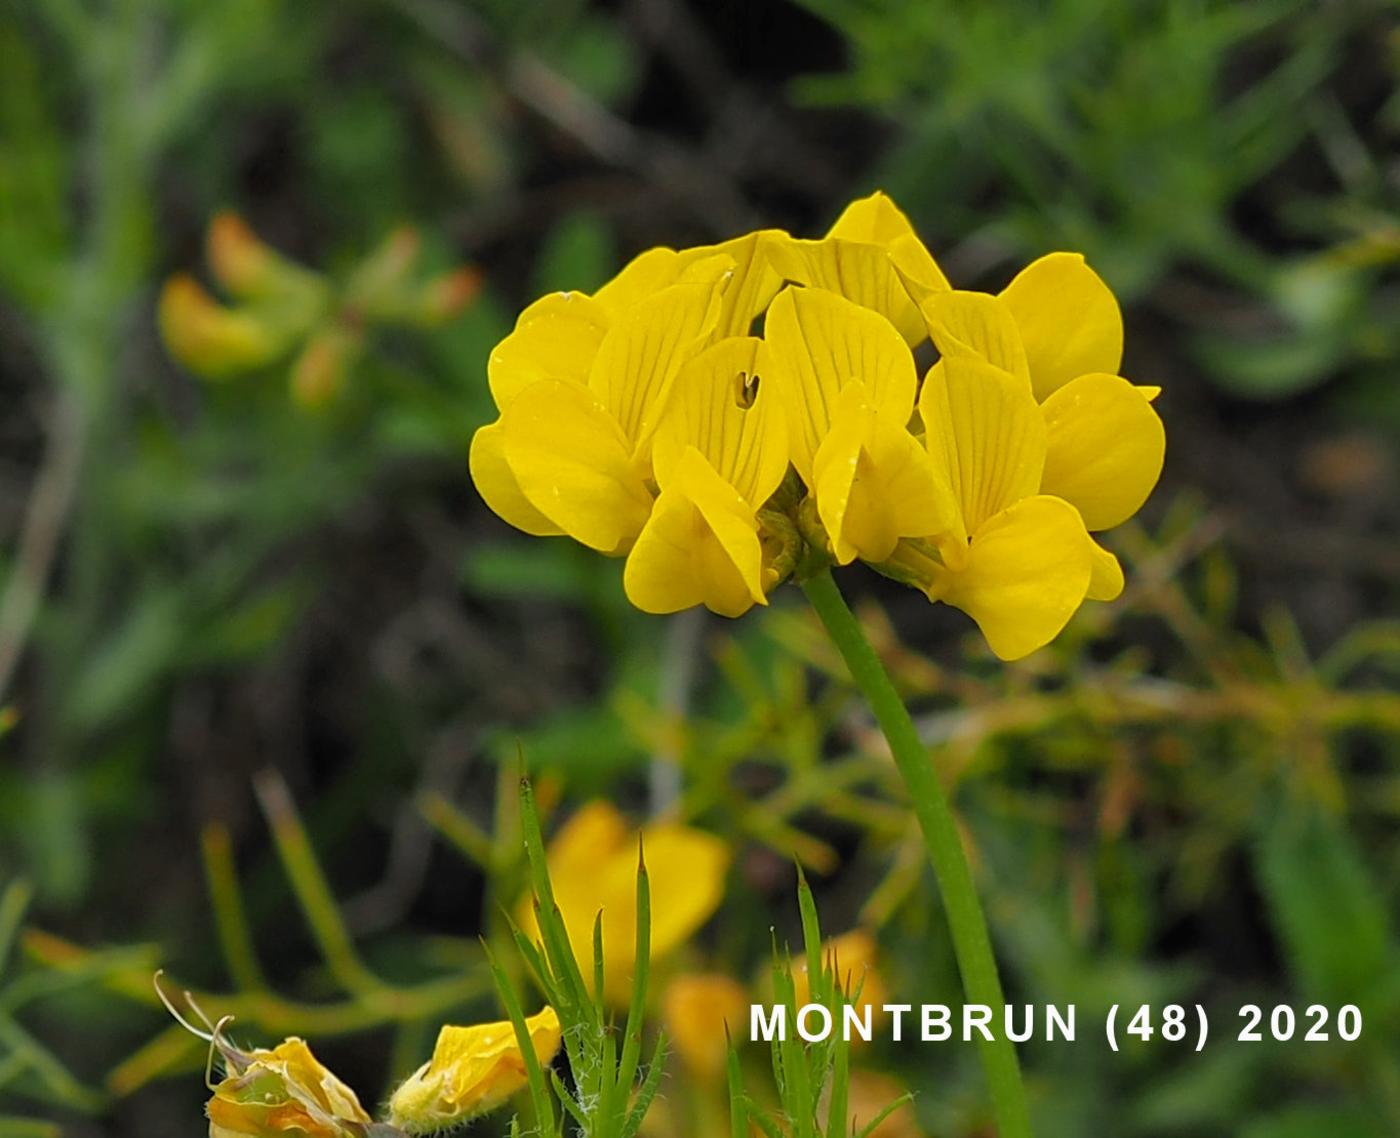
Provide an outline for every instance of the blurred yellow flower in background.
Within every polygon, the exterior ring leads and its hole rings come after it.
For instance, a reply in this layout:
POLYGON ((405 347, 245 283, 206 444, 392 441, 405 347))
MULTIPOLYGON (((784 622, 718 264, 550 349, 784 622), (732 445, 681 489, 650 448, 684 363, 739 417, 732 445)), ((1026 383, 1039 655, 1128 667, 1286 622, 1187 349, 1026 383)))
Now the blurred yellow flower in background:
MULTIPOLYGON (((428 1133, 456 1126, 497 1108, 527 1085, 526 1064, 511 1022, 503 1021, 470 1026, 448 1026, 441 1028, 432 1057, 395 1091, 390 1102, 390 1124, 412 1134, 428 1133)), ((525 1022, 535 1054, 541 1064, 549 1064, 561 1044, 560 1023, 554 1010, 548 1006, 525 1022)))
POLYGON ((725 1072, 728 1047, 731 1037, 737 1045, 745 1039, 750 1001, 746 988, 728 975, 717 973, 690 973, 676 976, 667 985, 663 998, 663 1012, 668 1038, 687 1070, 705 1083, 711 1083, 721 1078, 725 1072))
MULTIPOLYGON (((581 807, 558 832, 547 848, 547 862, 553 890, 575 955, 584 978, 593 977, 593 931, 595 919, 601 911, 606 1000, 625 1007, 631 993, 637 919, 636 892, 639 840, 643 844, 650 883, 651 911, 650 956, 653 968, 689 939, 713 913, 721 901, 730 854, 724 842, 711 834, 675 823, 654 823, 635 830, 611 804, 598 800, 581 807)), ((539 938, 532 897, 527 896, 517 905, 516 921, 528 937, 539 938)))
MULTIPOLYGON (((825 940, 822 947, 823 966, 834 970, 838 984, 853 1006, 863 1011, 868 1010, 872 1026, 881 1022, 886 1017, 882 1007, 887 1001, 888 991, 878 967, 879 957, 878 942, 869 930, 858 928, 825 940)), ((797 960, 793 975, 796 1000, 798 1007, 811 1000, 810 978, 806 962, 797 960)), ((860 1045, 859 1036, 853 1036, 853 1045, 860 1045)))

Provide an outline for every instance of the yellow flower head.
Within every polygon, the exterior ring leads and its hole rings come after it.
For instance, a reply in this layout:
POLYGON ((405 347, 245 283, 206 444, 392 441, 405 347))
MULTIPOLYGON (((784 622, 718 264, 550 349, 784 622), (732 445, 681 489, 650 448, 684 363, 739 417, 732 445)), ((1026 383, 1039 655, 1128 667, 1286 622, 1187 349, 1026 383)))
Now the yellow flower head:
MULTIPOLYGON (((650 958, 653 966, 686 942, 720 905, 730 852, 719 837, 675 823, 655 823, 635 831, 609 803, 595 800, 577 811, 548 846, 546 857, 554 894, 574 953, 585 978, 593 977, 593 929, 596 916, 601 912, 606 998, 616 1006, 625 1006, 631 994, 636 931, 636 880, 639 839, 643 845, 650 884, 651 909, 650 958)), ((517 907, 517 921, 527 936, 539 937, 532 899, 525 897, 517 907)))
MULTIPOLYGON (((441 1029, 432 1058, 399 1087, 390 1100, 390 1124, 413 1135, 447 1129, 495 1109, 527 1085, 526 1061, 509 1020, 465 1027, 447 1026, 441 1029)), ((548 1006, 525 1022, 534 1052, 540 1064, 549 1064, 560 1047, 561 1025, 554 1010, 548 1006)))
POLYGON ((676 976, 667 985, 663 998, 663 1009, 668 1038, 687 1069, 704 1081, 711 1082, 720 1078, 726 1068, 728 1039, 742 1040, 749 1008, 748 994, 744 987, 729 976, 715 973, 691 973, 676 976))
POLYGON ((902 211, 883 193, 852 202, 824 238, 806 241, 769 229, 713 246, 644 252, 593 295, 556 293, 532 304, 491 357, 488 373, 501 418, 478 432, 472 446, 472 475, 489 505, 504 519, 534 535, 566 534, 602 552, 627 558, 623 584, 638 608, 659 614, 699 605, 733 617, 758 604, 789 574, 860 559, 973 616, 997 655, 1014 660, 1053 639, 1085 599, 1112 600, 1124 583, 1117 561, 1088 535, 1121 524, 1141 507, 1160 474, 1166 438, 1147 389, 1119 377, 1124 328, 1113 293, 1077 254, 1053 253, 1029 265, 998 295, 954 290, 902 211), (939 358, 922 377, 913 350, 929 339, 939 358))

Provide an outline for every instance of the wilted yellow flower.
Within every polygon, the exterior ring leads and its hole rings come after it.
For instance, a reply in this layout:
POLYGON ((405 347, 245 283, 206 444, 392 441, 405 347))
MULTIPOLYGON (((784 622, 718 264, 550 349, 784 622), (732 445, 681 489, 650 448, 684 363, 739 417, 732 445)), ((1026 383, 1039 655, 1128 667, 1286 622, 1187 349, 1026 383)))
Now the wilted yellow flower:
POLYGON ((714 1081, 725 1071, 729 1038, 742 1039, 749 1009, 749 998, 746 989, 731 977, 716 973, 692 973, 675 976, 667 985, 663 998, 663 1010, 668 1038, 687 1069, 703 1080, 714 1081))
POLYGON ((216 1085, 206 1109, 210 1122, 210 1138, 272 1138, 281 1134, 291 1138, 359 1138, 362 1126, 372 1121, 359 1102, 354 1092, 318 1061, 304 1041, 293 1036, 270 1050, 237 1051, 216 1034, 214 1041, 228 1066, 228 1075, 216 1085))
POLYGON ((709 247, 644 252, 594 295, 558 292, 531 305, 492 356, 487 375, 502 418, 476 433, 471 474, 498 515, 532 535, 566 534, 606 554, 629 557, 623 577, 629 599, 645 612, 670 612, 700 604, 729 617, 762 603, 784 577, 858 559, 970 613, 999 657, 1017 659, 1053 639, 1085 599, 1112 600, 1123 588, 1118 562, 1089 535, 1124 522, 1143 504, 1161 472, 1165 432, 1149 401, 1156 392, 1118 377, 1124 329, 1113 294, 1078 255, 1057 252, 1032 263, 999 295, 954 290, 904 214, 880 192, 850 204, 824 238, 806 241, 769 229, 709 247), (921 380, 912 349, 931 337, 940 357, 921 380))
MULTIPOLYGON (((546 850, 551 883, 573 950, 585 979, 593 977, 593 931, 595 919, 601 911, 606 999, 619 1006, 625 1006, 631 994, 636 932, 636 883, 639 838, 643 844, 650 885, 651 915, 650 940, 652 964, 658 963, 692 936, 717 908, 722 896, 730 852, 719 837, 675 823, 654 823, 635 831, 610 804, 599 800, 581 807, 560 830, 546 850)), ((517 907, 517 923, 533 939, 540 935, 531 898, 526 896, 517 907)))
MULTIPOLYGON (((509 1020, 465 1027, 447 1026, 441 1030, 431 1059, 397 1089, 390 1100, 390 1124, 412 1134, 430 1133, 456 1126, 497 1108, 527 1085, 526 1061, 509 1020)), ((560 1047, 561 1025, 552 1007, 547 1007, 525 1021, 534 1052, 541 1064, 549 1064, 560 1047)))

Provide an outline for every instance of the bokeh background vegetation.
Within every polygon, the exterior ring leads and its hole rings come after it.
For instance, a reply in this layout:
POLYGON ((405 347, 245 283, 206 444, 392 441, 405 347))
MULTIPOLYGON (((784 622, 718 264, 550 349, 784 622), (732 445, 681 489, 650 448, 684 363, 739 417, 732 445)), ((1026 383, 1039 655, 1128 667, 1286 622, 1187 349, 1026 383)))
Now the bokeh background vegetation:
MULTIPOLYGON (((641 817, 670 812, 723 837, 734 850, 725 903, 689 955, 748 981, 760 970, 771 928, 795 935, 794 858, 811 876, 827 930, 872 930, 886 989, 911 1002, 957 999, 951 952, 901 788, 835 658, 795 595, 744 621, 645 618, 624 604, 618 566, 575 547, 509 532, 473 494, 465 446, 491 412, 483 362, 521 304, 551 288, 592 288, 641 247, 708 241, 765 223, 816 236, 850 197, 882 186, 908 211, 956 284, 994 289, 1040 252, 1082 249, 1124 300, 1128 377, 1163 386, 1169 469, 1141 521, 1114 537, 1130 581, 1122 601, 1085 610, 1056 645, 1013 667, 993 662, 963 618, 855 569, 843 576, 917 712, 964 822, 1013 1000, 1077 1004, 1090 1026, 1112 1002, 1203 1003, 1216 1017, 1205 1053, 1157 1042, 1115 1055, 1099 1040, 1024 1049, 1039 1134, 1374 1138, 1400 1133, 1400 475, 1400 96, 1396 8, 1373 0, 897 1, 478 0, 13 0, 0 6, 0 684, 0 1134, 167 1135, 201 1132, 200 1052, 169 1030, 148 983, 157 965, 235 1002, 249 1040, 300 1033, 372 1103, 424 1058, 437 1023, 495 1014, 477 938, 522 881, 510 821, 520 752, 559 816, 598 795, 641 817), (200 265, 207 222, 230 208, 287 255, 342 282, 402 224, 418 228, 425 273, 475 265, 483 291, 446 324, 375 329, 329 367, 334 397, 310 411, 288 393, 292 351, 251 375, 205 383, 171 360, 155 330, 160 283, 200 265), (1367 1026, 1358 1044, 1233 1043, 1237 1005, 1358 1004, 1367 1026)), ((973 1049, 881 1046, 857 1059, 915 1091, 918 1133, 989 1134, 973 1049)), ((673 1110, 665 1133, 711 1137, 700 1113, 673 1110)))

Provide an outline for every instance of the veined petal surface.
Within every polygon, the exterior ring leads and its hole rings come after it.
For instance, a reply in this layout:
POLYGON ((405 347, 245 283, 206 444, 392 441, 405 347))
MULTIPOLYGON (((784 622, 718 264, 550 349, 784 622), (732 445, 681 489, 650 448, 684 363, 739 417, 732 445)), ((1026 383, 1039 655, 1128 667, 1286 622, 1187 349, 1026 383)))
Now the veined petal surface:
POLYGON ((1029 368, 1017 325, 1010 310, 998 298, 986 293, 958 290, 928 293, 919 304, 932 341, 944 358, 961 355, 978 357, 1029 383, 1029 368))
POLYGON ((789 288, 780 293, 769 309, 764 328, 775 378, 779 380, 783 404, 788 414, 788 434, 793 464, 808 485, 812 486, 812 466, 817 451, 832 426, 834 409, 842 387, 854 380, 865 385, 868 401, 893 420, 905 422, 912 412, 917 376, 910 351, 894 327, 883 316, 829 291, 817 288, 789 288))
POLYGON ((523 390, 508 407, 501 420, 503 454, 525 498, 538 511, 574 539, 605 554, 625 553, 642 529, 653 500, 633 460, 631 443, 607 409, 586 389, 574 384, 546 380, 523 390))
POLYGON ((658 483, 664 490, 687 447, 695 447, 716 471, 756 510, 780 484, 788 466, 787 432, 780 389, 768 364, 768 348, 761 339, 735 336, 712 345, 682 367, 658 425, 653 446, 653 464, 658 483))
POLYGON ((1046 425, 1026 383, 1003 370, 974 356, 949 356, 928 373, 921 396, 920 409, 925 426, 927 447, 936 464, 946 475, 961 509, 965 532, 975 532, 985 520, 1021 500, 1039 492, 1046 454, 1046 425))
POLYGON ((714 328, 719 315, 721 280, 673 284, 632 306, 613 324, 600 345, 590 370, 588 386, 615 420, 634 452, 646 441, 676 373, 691 355, 695 354, 714 328))
POLYGON ((924 323, 885 247, 876 244, 832 238, 813 241, 790 239, 772 241, 768 247, 769 260, 782 279, 836 293, 862 307, 875 311, 891 322, 909 345, 917 345, 927 337, 924 323))

